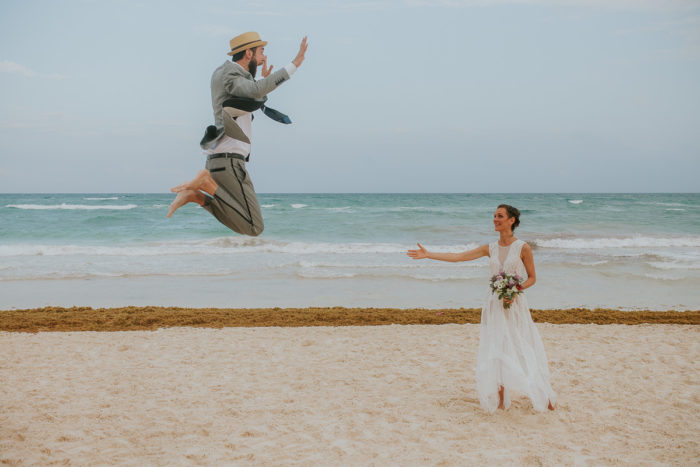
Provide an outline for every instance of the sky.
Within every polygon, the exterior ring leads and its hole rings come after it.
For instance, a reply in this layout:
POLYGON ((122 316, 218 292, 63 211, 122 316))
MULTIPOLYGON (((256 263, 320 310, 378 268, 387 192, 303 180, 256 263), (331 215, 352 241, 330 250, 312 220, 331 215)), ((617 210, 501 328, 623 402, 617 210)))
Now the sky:
POLYGON ((0 193, 167 193, 169 188, 193 177, 206 161, 198 145, 205 127, 213 122, 210 95, 210 74, 228 58, 229 40, 241 32, 256 31, 267 41, 266 54, 277 70, 295 58, 301 38, 307 34, 309 46, 305 62, 290 80, 268 95, 270 106, 290 115, 293 125, 281 125, 259 114, 253 124, 253 149, 248 169, 259 193, 358 192, 500 192, 700 192, 700 2, 689 0, 463 0, 293 1, 2 0, 0 4, 0 193))

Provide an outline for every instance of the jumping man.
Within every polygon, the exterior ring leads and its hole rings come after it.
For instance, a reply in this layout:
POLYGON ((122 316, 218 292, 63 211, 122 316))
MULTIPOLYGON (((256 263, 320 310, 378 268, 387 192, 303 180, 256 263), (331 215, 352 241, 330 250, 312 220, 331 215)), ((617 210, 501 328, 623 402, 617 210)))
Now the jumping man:
POLYGON ((244 163, 249 160, 252 116, 252 110, 263 108, 266 115, 284 123, 291 122, 285 115, 265 107, 266 95, 289 79, 303 62, 307 48, 307 37, 303 38, 297 56, 290 63, 272 74, 273 65, 268 68, 264 48, 267 43, 255 32, 248 32, 233 38, 230 42, 232 60, 226 62, 214 71, 211 81, 211 94, 215 125, 208 128, 200 144, 207 158, 206 169, 198 172, 195 178, 171 189, 177 195, 170 207, 167 217, 171 216, 177 209, 190 202, 195 202, 207 210, 231 230, 244 235, 256 236, 263 232, 264 226, 258 200, 244 163), (262 66, 262 80, 254 80, 258 66, 262 66))

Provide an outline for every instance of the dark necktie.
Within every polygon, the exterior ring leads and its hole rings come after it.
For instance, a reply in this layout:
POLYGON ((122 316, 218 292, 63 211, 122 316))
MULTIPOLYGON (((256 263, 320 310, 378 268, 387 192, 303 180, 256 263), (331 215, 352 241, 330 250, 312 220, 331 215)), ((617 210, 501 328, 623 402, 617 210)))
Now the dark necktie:
POLYGON ((286 115, 274 109, 268 107, 262 104, 261 109, 265 115, 274 120, 281 123, 286 124, 292 124, 291 119, 286 115))
POLYGON ((222 107, 230 107, 247 112, 252 112, 256 110, 261 109, 266 116, 278 122, 285 124, 290 124, 291 120, 288 116, 274 109, 265 106, 264 103, 267 99, 258 99, 238 97, 232 97, 222 102, 222 107))

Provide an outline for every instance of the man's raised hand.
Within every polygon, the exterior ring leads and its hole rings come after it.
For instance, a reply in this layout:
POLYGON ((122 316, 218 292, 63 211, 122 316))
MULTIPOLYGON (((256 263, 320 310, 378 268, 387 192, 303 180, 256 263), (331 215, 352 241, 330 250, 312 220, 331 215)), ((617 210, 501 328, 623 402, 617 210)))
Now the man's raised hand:
POLYGON ((302 64, 305 58, 305 54, 308 46, 307 41, 307 36, 305 36, 302 40, 299 50, 298 54, 292 62, 297 68, 302 64))
POLYGON ((270 65, 269 69, 267 66, 267 58, 265 58, 262 63, 262 77, 264 78, 270 75, 274 66, 275 65, 270 65))

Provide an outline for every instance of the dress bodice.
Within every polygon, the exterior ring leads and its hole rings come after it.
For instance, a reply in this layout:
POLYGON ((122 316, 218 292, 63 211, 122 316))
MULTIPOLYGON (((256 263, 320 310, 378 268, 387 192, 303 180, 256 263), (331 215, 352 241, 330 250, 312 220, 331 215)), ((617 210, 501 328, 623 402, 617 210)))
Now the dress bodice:
POLYGON ((508 247, 507 254, 502 264, 499 258, 499 246, 497 241, 489 244, 490 262, 490 269, 491 275, 493 275, 503 271, 509 274, 517 274, 524 278, 526 274, 525 268, 520 256, 522 248, 525 242, 521 240, 517 240, 508 247))

